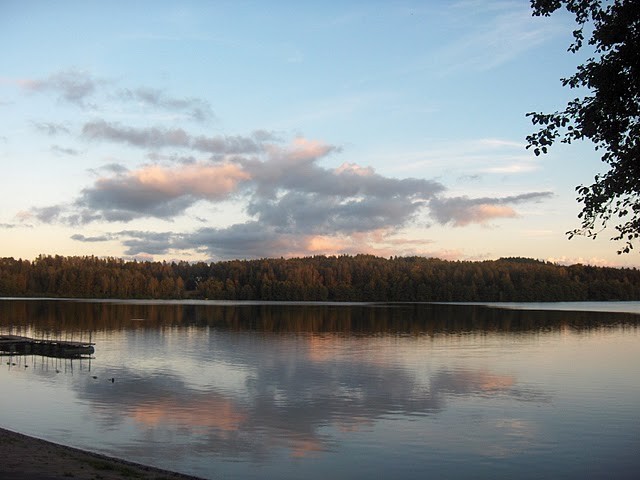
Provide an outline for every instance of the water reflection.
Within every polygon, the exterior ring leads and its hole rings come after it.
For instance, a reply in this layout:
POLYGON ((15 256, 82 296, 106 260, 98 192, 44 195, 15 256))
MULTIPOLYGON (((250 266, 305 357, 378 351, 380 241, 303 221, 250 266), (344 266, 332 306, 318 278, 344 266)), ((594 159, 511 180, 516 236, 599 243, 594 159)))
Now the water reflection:
POLYGON ((565 329, 586 330, 605 326, 638 325, 640 316, 629 313, 547 310, 528 311, 496 308, 478 305, 424 304, 358 304, 352 305, 330 304, 238 304, 205 302, 194 304, 177 302, 111 301, 107 302, 79 300, 42 300, 0 299, 0 328, 20 332, 26 326, 31 326, 43 336, 64 332, 116 331, 126 329, 156 329, 160 327, 183 326, 209 327, 233 331, 361 333, 424 334, 454 333, 555 331, 565 329))
MULTIPOLYGON (((347 432, 371 431, 378 420, 437 414, 446 408, 450 396, 504 397, 517 402, 547 402, 549 396, 535 387, 522 385, 513 374, 494 373, 486 369, 453 369, 440 367, 418 376, 415 365, 401 364, 396 347, 379 338, 317 335, 296 335, 283 338, 277 334, 251 334, 238 336, 232 333, 222 333, 220 338, 203 347, 211 355, 205 359, 182 358, 183 365, 177 364, 157 370, 139 370, 123 366, 111 370, 117 381, 113 386, 107 382, 77 382, 75 386, 79 398, 88 402, 101 423, 110 428, 132 422, 164 439, 171 431, 186 431, 199 440, 192 445, 194 451, 229 458, 247 458, 261 462, 284 449, 290 457, 317 456, 337 449, 338 439, 347 432), (241 382, 228 383, 230 369, 241 382), (204 378, 191 380, 195 368, 204 378), (226 364, 223 359, 233 359, 233 365, 226 364)), ((174 455, 171 444, 153 447, 166 449, 166 454, 174 455)), ((182 335, 179 330, 166 335, 182 335)), ((499 428, 505 430, 505 422, 499 428)))
MULTIPOLYGON (((595 365, 606 365, 612 350, 592 342, 586 354, 579 339, 607 338, 607 332, 630 331, 637 340, 637 316, 628 314, 499 310, 476 306, 430 305, 208 305, 0 300, 0 332, 73 337, 92 335, 97 347, 92 364, 46 365, 25 358, 34 368, 9 367, 0 371, 2 386, 15 387, 19 401, 30 407, 24 432, 48 426, 41 436, 60 441, 55 432, 111 454, 210 477, 230 475, 323 478, 340 468, 341 477, 399 476, 404 478, 443 474, 462 460, 474 468, 459 476, 493 476, 497 460, 545 463, 559 443, 556 425, 567 420, 574 430, 572 440, 583 449, 581 460, 586 466, 602 445, 586 445, 581 441, 592 431, 614 431, 607 425, 595 424, 602 400, 609 408, 610 390, 591 403, 584 392, 607 382, 607 367, 591 373, 579 359, 591 358, 595 365), (564 392, 573 381, 576 391, 564 392)), ((637 369, 637 347, 628 342, 610 347, 622 354, 612 359, 616 373, 627 364, 630 377, 637 369)), ((614 387, 624 415, 635 412, 638 388, 624 379, 614 387)), ((4 425, 12 420, 9 401, 0 399, 0 419, 4 425)), ((628 430, 616 428, 624 433, 613 443, 623 454, 629 449, 628 430)), ((566 456, 574 463, 577 449, 566 456)))

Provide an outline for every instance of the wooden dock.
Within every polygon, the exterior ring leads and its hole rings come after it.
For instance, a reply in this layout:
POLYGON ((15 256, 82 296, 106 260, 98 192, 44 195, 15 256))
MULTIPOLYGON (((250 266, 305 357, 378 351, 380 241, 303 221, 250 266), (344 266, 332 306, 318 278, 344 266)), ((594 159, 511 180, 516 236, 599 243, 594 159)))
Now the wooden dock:
POLYGON ((22 336, 12 335, 0 335, 0 355, 39 355, 51 357, 70 358, 79 358, 93 354, 95 350, 94 347, 95 343, 48 339, 36 339, 22 336))

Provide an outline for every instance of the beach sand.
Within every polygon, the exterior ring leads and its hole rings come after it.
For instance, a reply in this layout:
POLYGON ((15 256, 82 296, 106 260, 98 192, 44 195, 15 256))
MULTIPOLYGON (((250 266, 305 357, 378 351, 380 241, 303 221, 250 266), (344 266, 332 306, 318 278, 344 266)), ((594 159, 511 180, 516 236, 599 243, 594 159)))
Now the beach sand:
POLYGON ((192 480, 197 478, 121 460, 57 444, 27 436, 0 428, 0 479, 25 480, 67 480, 71 479, 86 480, 133 480, 138 479, 145 480, 150 479, 159 480, 163 479, 192 480))

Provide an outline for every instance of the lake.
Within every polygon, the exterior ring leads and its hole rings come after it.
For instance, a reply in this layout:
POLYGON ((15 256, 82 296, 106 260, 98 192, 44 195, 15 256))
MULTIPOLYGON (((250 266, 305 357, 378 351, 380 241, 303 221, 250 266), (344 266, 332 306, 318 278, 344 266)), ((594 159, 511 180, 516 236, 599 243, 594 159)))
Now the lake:
POLYGON ((353 479, 388 478, 637 478, 640 467, 640 303, 512 304, 475 305, 427 304, 321 304, 48 300, 2 299, 0 303, 0 333, 95 342, 95 355, 84 359, 64 359, 27 355, 0 358, 0 426, 51 441, 206 478, 353 479))

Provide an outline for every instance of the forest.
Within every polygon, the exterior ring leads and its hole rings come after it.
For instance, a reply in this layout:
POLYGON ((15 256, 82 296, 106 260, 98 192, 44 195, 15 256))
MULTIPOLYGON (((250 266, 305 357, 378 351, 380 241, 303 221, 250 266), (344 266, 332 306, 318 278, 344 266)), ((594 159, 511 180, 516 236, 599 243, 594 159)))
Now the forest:
POLYGON ((118 258, 101 258, 93 256, 55 256, 41 255, 32 261, 10 258, 0 258, 0 297, 50 297, 73 298, 252 300, 273 301, 345 301, 400 302, 547 301, 640 300, 640 271, 636 269, 587 266, 581 264, 566 266, 525 258, 505 258, 487 261, 450 261, 420 257, 393 257, 388 259, 369 255, 317 256, 313 257, 223 261, 210 263, 126 261, 118 258))

